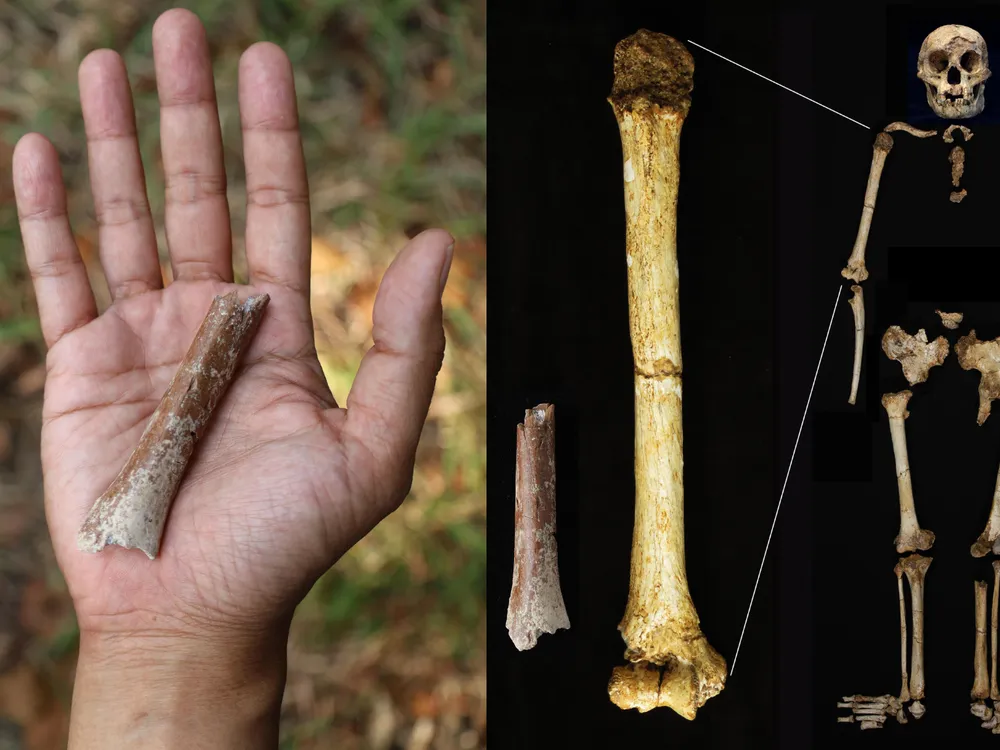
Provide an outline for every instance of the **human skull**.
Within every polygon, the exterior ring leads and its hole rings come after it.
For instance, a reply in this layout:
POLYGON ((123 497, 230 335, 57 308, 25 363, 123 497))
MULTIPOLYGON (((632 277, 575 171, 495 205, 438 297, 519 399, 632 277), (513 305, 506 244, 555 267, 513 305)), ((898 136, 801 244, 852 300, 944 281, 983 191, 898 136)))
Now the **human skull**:
POLYGON ((930 33, 923 42, 918 55, 917 75, 925 83, 928 104, 937 115, 944 119, 964 119, 976 116, 982 112, 985 104, 984 92, 985 82, 990 76, 986 42, 978 32, 966 26, 952 24, 939 27, 930 33))

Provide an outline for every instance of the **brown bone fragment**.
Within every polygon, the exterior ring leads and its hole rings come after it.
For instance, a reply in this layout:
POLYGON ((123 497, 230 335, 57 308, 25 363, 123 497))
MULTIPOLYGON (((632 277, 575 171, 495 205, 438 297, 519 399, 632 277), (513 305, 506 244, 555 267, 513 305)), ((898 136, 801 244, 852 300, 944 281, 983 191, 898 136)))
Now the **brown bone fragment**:
POLYGON ((978 390, 979 394, 979 408, 976 422, 981 426, 990 415, 992 401, 1000 396, 1000 338, 987 341, 978 341, 974 328, 965 336, 961 337, 955 345, 955 349, 960 366, 966 370, 976 369, 982 374, 978 390))
POLYGON ((900 327, 895 325, 888 328, 882 338, 882 349, 889 359, 900 362, 905 377, 910 385, 926 382, 931 368, 942 364, 948 356, 949 346, 947 339, 941 336, 929 343, 924 329, 919 329, 916 335, 910 335, 900 327))
POLYGON ((964 317, 964 313, 951 313, 943 312, 940 310, 935 310, 936 314, 941 318, 942 324, 946 329, 953 330, 958 328, 964 317))
POLYGON ((965 142, 968 142, 973 136, 973 132, 967 127, 962 125, 950 124, 943 133, 943 140, 947 143, 954 143, 954 138, 952 134, 957 128, 962 134, 965 142))
POLYGON ((681 129, 689 108, 695 62, 683 44, 665 35, 642 30, 618 43, 614 56, 614 85, 609 99, 619 126, 622 147, 626 219, 626 257, 635 394, 635 516, 628 600, 618 628, 626 645, 627 666, 615 667, 608 685, 609 698, 620 708, 644 711, 663 705, 692 720, 703 703, 724 689, 727 665, 703 634, 686 579, 683 516, 683 470, 679 293, 676 231, 681 129))
POLYGON ((525 411, 524 423, 517 426, 517 450, 515 488, 515 542, 513 575, 506 624, 511 639, 519 651, 535 647, 539 635, 570 627, 559 581, 557 545, 555 540, 556 520, 555 428, 553 405, 544 403, 525 411))
POLYGON ((949 197, 949 200, 954 203, 960 203, 967 195, 967 190, 964 188, 958 191, 952 191, 949 197))
POLYGON ((152 559, 156 557, 168 510, 178 490, 189 460, 215 408, 233 378, 238 360, 252 340, 269 299, 267 294, 253 295, 241 303, 234 292, 215 297, 201 326, 133 452, 117 477, 91 508, 78 534, 78 549, 96 553, 109 544, 141 549, 152 559))
POLYGON ((951 165, 952 186, 958 188, 964 171, 965 157, 965 153, 963 148, 959 146, 954 146, 949 153, 949 161, 951 165))

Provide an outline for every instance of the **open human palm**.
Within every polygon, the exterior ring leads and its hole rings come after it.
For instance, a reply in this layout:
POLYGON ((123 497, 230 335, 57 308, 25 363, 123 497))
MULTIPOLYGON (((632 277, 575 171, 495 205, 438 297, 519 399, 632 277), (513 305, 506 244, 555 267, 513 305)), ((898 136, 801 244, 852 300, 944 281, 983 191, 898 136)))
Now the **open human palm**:
POLYGON ((289 62, 277 46, 254 44, 241 59, 239 92, 247 181, 246 248, 250 285, 233 285, 230 228, 219 122, 208 50, 201 22, 187 11, 170 11, 159 18, 153 30, 166 199, 165 222, 174 282, 163 287, 126 73, 121 58, 106 49, 90 54, 80 66, 80 93, 88 141, 92 191, 100 228, 100 255, 114 302, 100 317, 66 215, 66 198, 55 150, 41 135, 24 136, 14 152, 14 183, 28 264, 33 276, 48 353, 42 445, 47 517, 60 566, 67 579, 82 630, 119 633, 247 628, 286 619, 317 576, 399 504, 409 489, 416 445, 444 350, 440 296, 451 260, 451 236, 437 229, 420 234, 404 248, 384 276, 374 309, 373 340, 344 409, 335 404, 316 356, 309 302, 310 207, 289 62), (199 444, 171 509, 157 560, 113 545, 94 555, 76 549, 76 534, 88 510, 125 464, 199 327, 214 296, 237 289, 241 298, 265 291, 270 297, 261 325, 199 444))

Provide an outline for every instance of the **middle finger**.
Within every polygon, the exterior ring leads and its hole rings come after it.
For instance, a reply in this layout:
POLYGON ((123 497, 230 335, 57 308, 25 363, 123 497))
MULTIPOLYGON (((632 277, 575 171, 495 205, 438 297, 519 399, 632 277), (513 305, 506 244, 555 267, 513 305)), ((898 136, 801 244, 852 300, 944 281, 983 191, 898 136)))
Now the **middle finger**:
POLYGON ((197 16, 187 10, 175 9, 162 14, 155 23, 152 34, 154 59, 161 112, 161 147, 165 180, 165 228, 175 280, 217 279, 232 281, 231 233, 221 135, 211 62, 205 31, 197 16))

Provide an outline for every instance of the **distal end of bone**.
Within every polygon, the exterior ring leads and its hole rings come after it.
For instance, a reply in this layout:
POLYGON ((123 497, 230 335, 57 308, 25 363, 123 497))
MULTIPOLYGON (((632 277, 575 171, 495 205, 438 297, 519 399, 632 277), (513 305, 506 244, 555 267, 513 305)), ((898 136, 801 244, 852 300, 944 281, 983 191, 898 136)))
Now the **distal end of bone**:
POLYGON ((636 708, 642 713, 657 707, 668 707, 687 719, 694 719, 698 708, 724 688, 727 674, 726 662, 708 643, 702 635, 699 644, 693 644, 690 660, 678 658, 668 659, 662 667, 644 660, 614 668, 608 687, 609 697, 616 706, 623 709, 636 708))
POLYGON ((943 364, 949 353, 948 340, 941 336, 929 343, 925 329, 919 329, 916 335, 910 335, 899 326, 894 325, 889 327, 883 336, 881 344, 883 351, 889 359, 900 362, 905 377, 910 385, 926 382, 930 368, 943 364))
POLYGON ((882 404, 891 419, 894 418, 904 419, 908 418, 909 414, 907 407, 908 402, 912 396, 912 391, 905 390, 900 392, 884 394, 881 399, 882 404))
POLYGON ((907 552, 925 551, 932 548, 935 540, 935 534, 931 531, 923 529, 919 529, 915 532, 910 532, 898 535, 895 540, 896 551, 901 554, 907 552))
POLYGON ((863 259, 857 262, 851 261, 848 264, 841 272, 842 277, 858 283, 862 282, 868 278, 869 274, 863 259))
POLYGON ((913 702, 909 708, 910 713, 914 718, 918 720, 922 718, 926 711, 924 706, 921 701, 918 700, 913 702))
POLYGON ((939 310, 935 310, 936 314, 941 318, 942 325, 947 329, 951 330, 955 330, 958 328, 964 317, 964 313, 949 313, 939 310))

